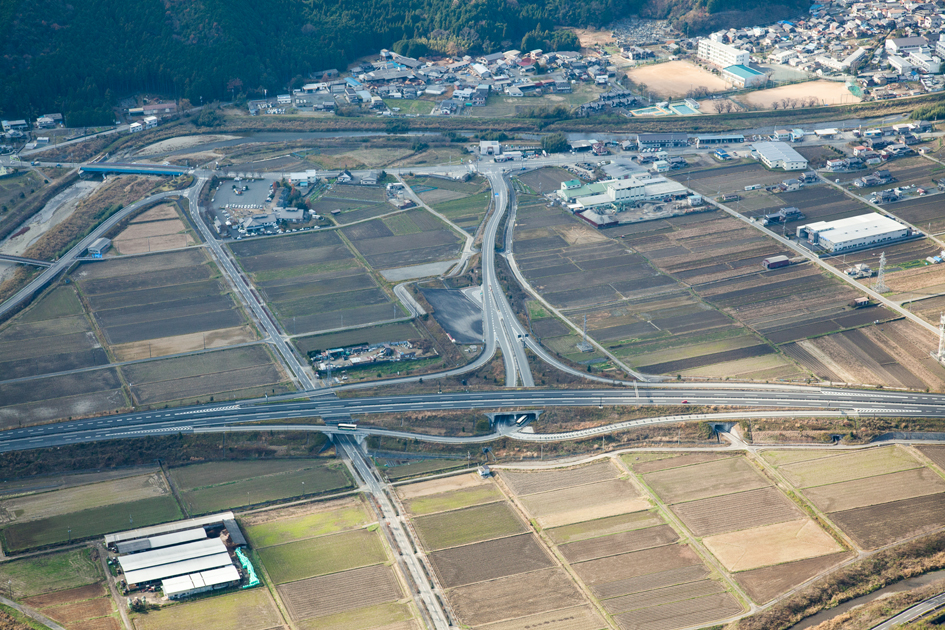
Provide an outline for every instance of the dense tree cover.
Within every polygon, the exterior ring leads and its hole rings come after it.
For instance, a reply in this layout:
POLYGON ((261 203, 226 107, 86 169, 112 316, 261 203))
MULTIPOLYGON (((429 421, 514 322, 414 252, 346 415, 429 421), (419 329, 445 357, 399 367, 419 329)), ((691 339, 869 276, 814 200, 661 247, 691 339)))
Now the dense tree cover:
POLYGON ((0 8, 0 115, 35 116, 50 111, 64 111, 83 121, 102 122, 96 118, 111 117, 101 106, 136 92, 154 92, 198 102, 296 86, 311 72, 332 67, 344 68, 352 59, 398 43, 405 54, 484 52, 519 46, 526 34, 549 47, 573 42, 570 36, 554 34, 554 26, 564 24, 600 26, 637 9, 640 0, 591 0, 580 4, 563 0, 484 0, 463 3, 444 0, 100 0, 4 0, 0 8))
MULTIPOLYGON (((6 117, 35 116, 54 110, 67 113, 71 124, 97 124, 112 119, 108 107, 120 97, 148 91, 194 103, 298 87, 311 72, 334 67, 343 69, 350 61, 385 47, 410 55, 489 52, 516 47, 562 50, 577 48, 575 35, 555 28, 562 25, 600 27, 622 17, 646 11, 677 14, 683 8, 711 4, 708 10, 728 10, 751 4, 751 0, 481 0, 472 3, 443 0, 116 0, 4 0, 0 6, 0 114, 6 117), (672 10, 655 6, 662 2, 673 4, 672 10)), ((773 0, 777 3, 804 3, 808 0, 773 0)))

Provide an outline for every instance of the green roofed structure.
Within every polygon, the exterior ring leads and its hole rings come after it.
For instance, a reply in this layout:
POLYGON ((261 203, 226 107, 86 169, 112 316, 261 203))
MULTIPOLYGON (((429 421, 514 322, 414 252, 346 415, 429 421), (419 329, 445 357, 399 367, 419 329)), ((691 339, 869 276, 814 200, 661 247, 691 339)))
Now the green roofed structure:
POLYGON ((745 65, 732 65, 722 69, 722 74, 725 79, 732 82, 735 85, 742 88, 753 87, 764 85, 767 81, 767 75, 745 65))

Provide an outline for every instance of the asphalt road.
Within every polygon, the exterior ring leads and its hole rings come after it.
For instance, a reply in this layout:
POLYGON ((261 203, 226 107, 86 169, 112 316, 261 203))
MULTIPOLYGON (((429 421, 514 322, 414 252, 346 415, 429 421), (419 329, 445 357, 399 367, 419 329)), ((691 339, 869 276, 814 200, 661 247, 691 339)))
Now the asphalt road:
POLYGON ((893 630, 893 629, 918 618, 925 614, 945 605, 945 593, 941 593, 909 608, 884 622, 873 627, 871 630, 893 630))
POLYGON ((195 184, 186 190, 184 196, 188 198, 191 217, 211 251, 213 257, 233 288, 238 292, 244 303, 253 314, 257 322, 268 336, 267 342, 274 346, 281 357, 285 366, 293 373, 294 380, 304 390, 311 390, 315 388, 312 378, 280 331, 275 319, 253 291, 249 282, 238 269, 226 250, 199 215, 198 202, 200 192, 208 180, 205 176, 195 179, 195 184))
POLYGON ((96 240, 127 216, 144 206, 160 199, 171 196, 179 196, 184 193, 177 191, 152 195, 124 208, 106 220, 91 232, 74 247, 55 262, 27 285, 0 305, 0 317, 24 301, 51 281, 62 272, 70 267, 84 250, 96 240))
POLYGON ((357 441, 350 435, 343 435, 336 438, 336 443, 343 457, 348 459, 357 473, 362 479, 367 490, 374 498, 379 507, 383 518, 401 553, 400 557, 410 573, 419 591, 419 597, 430 616, 435 630, 446 630, 449 626, 444 613, 438 604, 434 591, 420 566, 422 559, 419 552, 413 553, 412 548, 421 549, 418 541, 409 542, 410 532, 402 517, 393 506, 384 489, 384 484, 380 480, 376 470, 366 457, 357 441))
MULTIPOLYGON (((661 406, 686 404, 697 406, 722 405, 745 410, 778 408, 820 414, 821 410, 852 417, 945 417, 945 395, 804 388, 741 389, 736 385, 727 385, 726 389, 705 389, 696 387, 668 388, 641 385, 636 388, 597 390, 545 390, 535 389, 338 399, 332 396, 322 396, 308 401, 276 402, 264 405, 243 403, 206 405, 170 410, 160 410, 62 422, 0 432, 0 452, 50 447, 91 441, 139 437, 234 425, 239 423, 284 420, 287 425, 304 418, 320 417, 329 422, 345 421, 352 416, 410 411, 539 409, 550 406, 661 406)), ((693 415, 673 421, 710 419, 709 415, 693 415)), ((766 416, 779 415, 778 411, 767 411, 766 416)), ((415 437, 408 433, 396 433, 402 437, 415 437)))

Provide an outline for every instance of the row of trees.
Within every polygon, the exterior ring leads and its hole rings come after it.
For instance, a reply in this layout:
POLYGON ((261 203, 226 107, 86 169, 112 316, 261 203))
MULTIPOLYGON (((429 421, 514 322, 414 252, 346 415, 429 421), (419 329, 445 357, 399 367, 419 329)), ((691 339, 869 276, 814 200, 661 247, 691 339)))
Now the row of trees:
POLYGON ((807 108, 820 106, 820 102, 816 97, 810 96, 811 97, 795 98, 784 98, 774 102, 771 105, 772 109, 785 109, 807 108))

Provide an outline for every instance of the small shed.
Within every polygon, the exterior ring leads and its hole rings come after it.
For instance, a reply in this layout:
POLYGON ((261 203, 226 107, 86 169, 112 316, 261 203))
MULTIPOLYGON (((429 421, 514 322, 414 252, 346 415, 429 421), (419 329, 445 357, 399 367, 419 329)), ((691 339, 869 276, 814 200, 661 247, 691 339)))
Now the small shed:
POLYGON ((786 256, 782 255, 766 257, 762 262, 763 267, 766 269, 772 269, 789 266, 790 264, 790 259, 786 256))
POLYGON ((99 238, 88 247, 88 252, 90 256, 97 258, 101 258, 106 251, 111 247, 111 241, 106 238, 99 238))

